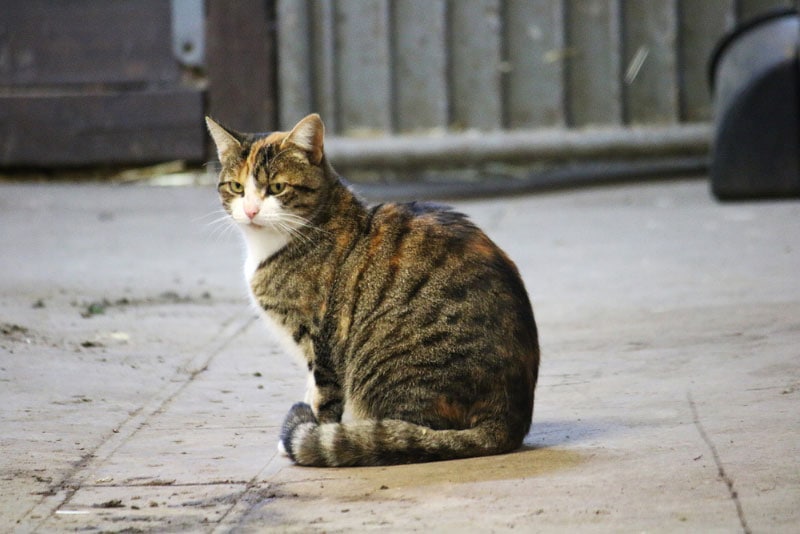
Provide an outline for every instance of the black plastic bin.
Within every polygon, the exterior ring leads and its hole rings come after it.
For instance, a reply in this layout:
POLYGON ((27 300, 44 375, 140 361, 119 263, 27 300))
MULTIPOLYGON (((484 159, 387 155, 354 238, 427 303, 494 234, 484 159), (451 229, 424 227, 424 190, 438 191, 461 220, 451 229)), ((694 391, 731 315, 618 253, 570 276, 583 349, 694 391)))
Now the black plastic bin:
POLYGON ((745 199, 779 197, 800 197, 800 64, 798 60, 798 47, 800 43, 800 24, 796 10, 786 10, 765 16, 741 26, 721 41, 712 57, 709 70, 714 108, 714 133, 710 173, 713 194, 720 199, 745 199))

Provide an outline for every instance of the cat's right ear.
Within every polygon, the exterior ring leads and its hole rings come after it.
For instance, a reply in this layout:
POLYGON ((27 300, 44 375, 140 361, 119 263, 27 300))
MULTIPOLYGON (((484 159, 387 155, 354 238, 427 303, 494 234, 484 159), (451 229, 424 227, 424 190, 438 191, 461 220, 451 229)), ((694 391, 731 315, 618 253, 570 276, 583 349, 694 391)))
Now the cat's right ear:
POLYGON ((314 112, 298 122, 292 130, 286 137, 283 143, 291 143, 303 150, 309 155, 310 162, 315 165, 319 164, 323 155, 324 131, 324 125, 319 115, 314 112))
POLYGON ((232 155, 241 153, 242 148, 242 144, 237 133, 227 129, 222 126, 206 115, 206 122, 209 132, 215 143, 217 150, 219 161, 223 162, 232 155))

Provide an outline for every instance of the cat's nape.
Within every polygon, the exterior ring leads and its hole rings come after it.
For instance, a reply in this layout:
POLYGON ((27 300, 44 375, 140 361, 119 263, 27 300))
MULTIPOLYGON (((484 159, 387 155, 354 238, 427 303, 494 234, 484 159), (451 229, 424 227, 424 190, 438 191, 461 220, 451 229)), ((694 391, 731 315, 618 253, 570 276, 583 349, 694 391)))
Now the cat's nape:
POLYGON ((422 203, 365 205, 339 178, 324 155, 324 126, 318 115, 308 115, 289 132, 243 135, 207 119, 222 165, 218 187, 223 207, 241 229, 248 249, 245 270, 253 301, 269 324, 303 360, 311 375, 306 402, 293 405, 280 432, 283 446, 293 460, 304 465, 335 466, 407 463, 506 453, 519 447, 530 428, 539 361, 536 325, 524 285, 513 262, 465 216, 445 208, 422 203), (355 420, 341 422, 345 404, 355 420))

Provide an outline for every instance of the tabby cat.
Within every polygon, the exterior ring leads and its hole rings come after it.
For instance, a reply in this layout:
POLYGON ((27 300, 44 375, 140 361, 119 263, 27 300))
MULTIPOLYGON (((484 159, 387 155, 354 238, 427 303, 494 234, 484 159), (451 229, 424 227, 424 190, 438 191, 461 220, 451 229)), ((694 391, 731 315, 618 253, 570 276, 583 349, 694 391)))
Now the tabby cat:
POLYGON ((324 126, 319 116, 312 113, 287 133, 241 134, 206 119, 222 165, 218 187, 223 207, 243 233, 247 248, 245 271, 254 302, 268 323, 285 337, 290 347, 301 356, 310 373, 306 401, 292 406, 281 429, 281 445, 295 463, 313 466, 381 465, 441 460, 504 453, 519 448, 530 427, 539 360, 537 331, 530 302, 515 265, 489 238, 461 214, 439 206, 421 203, 365 205, 340 179, 327 160, 323 148, 324 126), (352 415, 342 422, 345 403, 352 415))

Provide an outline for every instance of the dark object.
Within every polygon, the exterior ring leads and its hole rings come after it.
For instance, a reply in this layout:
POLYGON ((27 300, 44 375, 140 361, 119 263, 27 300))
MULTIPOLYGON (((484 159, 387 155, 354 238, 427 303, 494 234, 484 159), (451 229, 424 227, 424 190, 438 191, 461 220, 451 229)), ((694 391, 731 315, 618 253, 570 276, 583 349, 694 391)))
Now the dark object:
POLYGON ((800 197, 800 65, 798 61, 798 45, 800 41, 800 27, 796 10, 784 10, 753 20, 726 36, 717 47, 711 59, 709 74, 714 103, 715 124, 710 174, 713 193, 720 199, 743 199, 777 197, 800 197))
MULTIPOLYGON (((276 89, 276 53, 275 2, 260 0, 239 0, 235 2, 224 0, 208 0, 206 4, 208 16, 207 30, 208 93, 206 113, 226 124, 235 124, 245 131, 271 131, 277 127, 276 89)), ((209 153, 216 153, 214 148, 209 153)))
POLYGON ((49 168, 100 165, 144 164, 172 160, 204 161, 205 157, 205 134, 203 126, 204 94, 202 88, 186 80, 190 73, 179 62, 173 52, 170 3, 162 0, 83 0, 79 2, 55 2, 51 0, 3 0, 0 18, 0 167, 32 167, 49 168))

